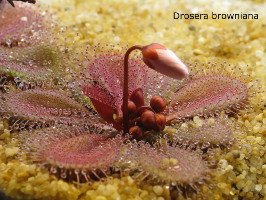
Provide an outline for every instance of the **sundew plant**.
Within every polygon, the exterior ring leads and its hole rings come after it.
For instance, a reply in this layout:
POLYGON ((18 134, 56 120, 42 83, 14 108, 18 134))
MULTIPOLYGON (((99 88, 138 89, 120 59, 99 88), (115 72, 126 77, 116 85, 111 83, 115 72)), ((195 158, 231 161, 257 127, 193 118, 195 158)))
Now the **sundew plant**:
MULTIPOLYGON (((49 172, 52 178, 81 189, 102 182, 129 177, 141 186, 145 183, 164 187, 171 199, 182 198, 202 199, 207 198, 203 191, 206 187, 210 189, 216 186, 215 174, 219 172, 221 165, 216 155, 217 152, 228 152, 245 130, 240 129, 236 123, 239 113, 248 112, 252 107, 251 99, 259 92, 254 92, 256 84, 235 67, 225 63, 220 64, 210 63, 185 63, 166 47, 157 43, 145 45, 137 44, 131 47, 108 44, 89 45, 82 53, 69 50, 57 36, 64 33, 64 29, 57 26, 50 15, 33 5, 34 1, 15 2, 2 0, 0 4, 0 63, 1 115, 13 141, 16 145, 18 155, 13 157, 19 160, 21 165, 32 164, 41 172, 49 172)), ((34 197, 39 200, 48 197, 34 197)))

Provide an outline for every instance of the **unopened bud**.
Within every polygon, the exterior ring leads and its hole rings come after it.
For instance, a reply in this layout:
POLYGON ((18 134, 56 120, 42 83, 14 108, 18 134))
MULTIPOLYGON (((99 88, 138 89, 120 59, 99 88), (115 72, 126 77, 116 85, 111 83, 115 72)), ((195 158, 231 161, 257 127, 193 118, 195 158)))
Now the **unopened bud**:
POLYGON ((148 65, 151 68, 163 74, 172 78, 178 79, 182 79, 188 77, 189 74, 188 69, 186 66, 172 51, 161 45, 156 43, 154 43, 143 47, 142 52, 143 56, 143 60, 147 66, 148 65))
POLYGON ((134 102, 129 100, 128 103, 128 112, 130 113, 134 113, 136 110, 136 106, 134 102))
POLYGON ((134 90, 131 95, 130 98, 131 101, 134 102, 137 108, 143 106, 144 104, 144 99, 143 92, 141 88, 137 88, 139 89, 134 90))
POLYGON ((154 112, 153 112, 149 110, 148 110, 144 112, 143 112, 141 116, 141 122, 146 129, 152 129, 154 126, 155 122, 156 118, 155 120, 155 116, 154 112))
POLYGON ((166 104, 162 97, 158 96, 153 96, 150 101, 150 105, 155 112, 160 113, 158 112, 163 112, 166 106, 166 104))
POLYGON ((160 114, 156 114, 155 117, 155 124, 153 128, 155 131, 160 131, 164 130, 166 123, 166 119, 164 115, 160 114))
POLYGON ((141 128, 137 126, 134 126, 129 129, 129 133, 131 134, 133 139, 140 140, 142 138, 143 134, 143 132, 141 128))

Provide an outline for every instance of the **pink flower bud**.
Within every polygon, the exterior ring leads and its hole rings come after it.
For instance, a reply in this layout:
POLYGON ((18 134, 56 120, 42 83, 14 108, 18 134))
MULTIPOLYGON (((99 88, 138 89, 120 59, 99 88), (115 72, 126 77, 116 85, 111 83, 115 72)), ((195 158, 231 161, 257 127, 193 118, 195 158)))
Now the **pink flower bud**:
POLYGON ((172 51, 161 45, 156 43, 153 43, 142 48, 143 59, 146 65, 147 65, 151 68, 163 74, 172 78, 178 79, 182 79, 187 77, 189 74, 188 70, 186 66, 172 51))

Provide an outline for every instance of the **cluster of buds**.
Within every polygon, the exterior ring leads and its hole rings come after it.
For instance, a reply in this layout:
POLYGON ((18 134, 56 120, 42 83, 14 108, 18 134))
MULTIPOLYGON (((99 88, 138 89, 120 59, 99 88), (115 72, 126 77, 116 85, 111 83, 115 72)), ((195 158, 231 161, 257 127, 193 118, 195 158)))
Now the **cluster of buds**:
POLYGON ((165 110, 166 104, 162 97, 158 96, 153 96, 150 101, 150 106, 148 106, 144 105, 144 99, 143 94, 141 89, 139 88, 139 89, 135 90, 131 95, 128 102, 129 126, 130 127, 129 132, 132 136, 134 138, 138 140, 142 138, 145 131, 151 130, 158 131, 156 132, 161 131, 165 128, 166 120, 165 116, 161 113, 165 110))
POLYGON ((187 67, 183 63, 172 51, 161 45, 156 43, 154 43, 149 45, 145 46, 136 45, 128 49, 125 55, 124 64, 124 79, 123 100, 123 104, 122 108, 123 114, 123 123, 124 133, 128 133, 132 134, 135 139, 141 139, 143 135, 143 130, 150 130, 161 131, 165 128, 166 120, 165 116, 161 114, 164 110, 166 106, 165 101, 159 96, 153 96, 150 101, 150 106, 144 106, 144 101, 143 94, 141 88, 135 90, 128 99, 128 61, 129 55, 132 51, 137 49, 141 51, 143 56, 143 60, 146 65, 152 69, 160 73, 175 79, 181 79, 186 78, 189 74, 187 67))

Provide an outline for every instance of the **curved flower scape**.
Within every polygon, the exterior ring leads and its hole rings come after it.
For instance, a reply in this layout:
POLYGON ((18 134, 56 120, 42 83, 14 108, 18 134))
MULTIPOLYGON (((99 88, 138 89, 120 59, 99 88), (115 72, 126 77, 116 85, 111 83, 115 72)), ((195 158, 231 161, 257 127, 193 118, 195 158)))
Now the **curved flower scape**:
MULTIPOLYGON (((28 81, 34 79, 36 74, 30 72, 33 65, 41 71, 46 67, 60 68, 65 60, 50 45, 20 44, 25 38, 36 34, 29 31, 36 23, 33 16, 38 15, 37 19, 41 21, 41 16, 32 9, 21 7, 13 18, 9 17, 11 8, 6 8, 6 3, 0 1, 0 10, 4 12, 0 26, 1 52, 6 52, 0 55, 0 69, 3 77, 10 76, 20 81, 15 84, 1 80, 3 92, 1 96, 1 113, 4 118, 18 120, 23 129, 31 129, 25 132, 20 132, 20 128, 16 129, 18 133, 14 135, 20 142, 21 155, 26 154, 30 160, 46 167, 54 174, 67 181, 90 182, 113 175, 118 172, 125 172, 142 181, 146 179, 155 183, 160 183, 182 189, 189 187, 197 191, 196 186, 202 184, 208 178, 212 169, 203 158, 208 157, 208 152, 197 153, 195 146, 211 148, 230 146, 234 140, 233 136, 227 126, 227 117, 222 121, 216 118, 222 111, 224 115, 235 113, 247 104, 249 96, 249 89, 244 79, 239 79, 229 74, 209 72, 202 74, 198 73, 196 69, 189 69, 173 52, 159 44, 153 44, 142 47, 138 45, 131 47, 125 51, 99 50, 95 47, 93 56, 79 61, 86 64, 81 73, 73 74, 72 79, 67 81, 58 81, 65 78, 58 72, 57 81, 51 81, 47 84, 41 80, 41 84, 30 85, 28 81), (184 132, 181 128, 170 135, 165 127, 178 127, 181 122, 188 121, 195 116, 202 119, 203 125, 196 128, 187 127, 184 132), (14 48, 18 45, 27 50, 21 55, 17 55, 12 59, 7 59, 9 53, 4 48, 14 48), (134 58, 129 58, 129 54, 134 50, 141 50, 142 55, 134 54, 134 58), (209 125, 210 115, 215 120, 209 125), (25 12, 30 15, 21 19, 25 12), (19 69, 23 65, 28 71, 19 69), (7 66, 11 70, 6 70, 3 66, 7 66), (181 81, 171 78, 184 79, 181 81), (47 55, 41 54, 47 51, 47 55)), ((45 38, 39 38, 45 42, 45 38)))

